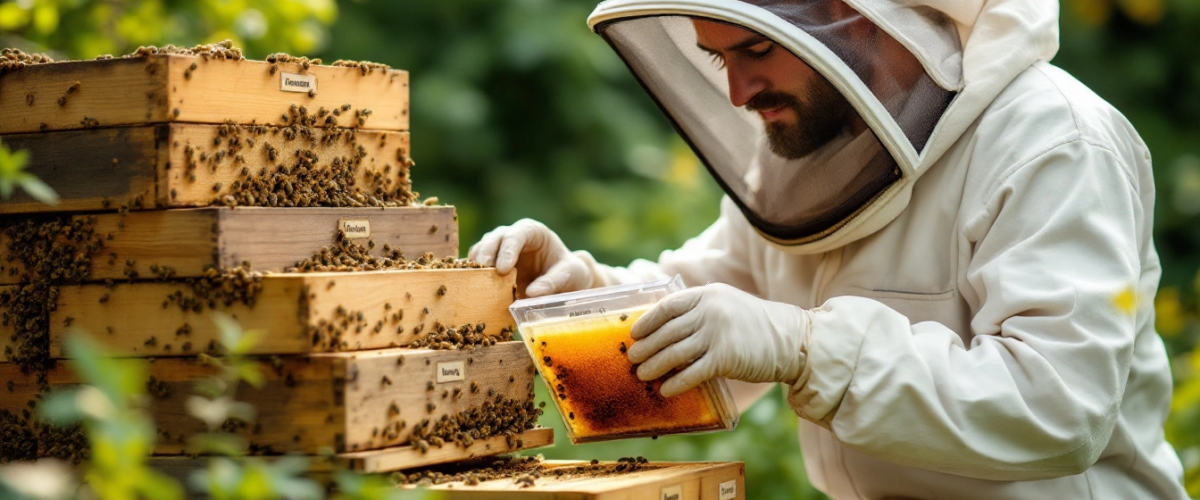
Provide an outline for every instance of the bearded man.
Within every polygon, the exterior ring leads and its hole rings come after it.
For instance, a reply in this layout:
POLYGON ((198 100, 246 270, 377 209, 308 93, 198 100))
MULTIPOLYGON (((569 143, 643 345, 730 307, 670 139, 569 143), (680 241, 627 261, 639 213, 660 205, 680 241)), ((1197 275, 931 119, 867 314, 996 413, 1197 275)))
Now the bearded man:
POLYGON ((618 52, 726 192, 718 221, 681 248, 622 268, 602 265, 584 251, 571 252, 551 230, 531 219, 493 230, 471 249, 470 256, 507 274, 516 268, 522 293, 534 296, 680 275, 694 287, 667 297, 634 324, 628 356, 643 381, 668 376, 660 391, 669 398, 714 377, 730 379, 743 409, 773 383, 782 383, 800 422, 800 438, 809 479, 833 498, 1115 499, 1185 498, 1180 461, 1162 435, 1172 389, 1167 355, 1154 327, 1153 299, 1161 271, 1151 236, 1154 191, 1149 150, 1124 117, 1074 78, 1048 63, 1058 48, 1058 3, 1038 0, 609 0, 598 5, 588 24, 618 52), (1140 298, 1132 309, 1119 307, 1114 299, 1131 294, 1140 298))

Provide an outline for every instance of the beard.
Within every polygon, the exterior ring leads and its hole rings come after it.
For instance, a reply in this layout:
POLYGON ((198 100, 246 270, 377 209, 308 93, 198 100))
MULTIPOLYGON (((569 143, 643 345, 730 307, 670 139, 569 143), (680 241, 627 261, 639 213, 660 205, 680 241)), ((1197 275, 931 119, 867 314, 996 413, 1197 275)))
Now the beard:
POLYGON ((780 121, 765 123, 770 149, 777 155, 787 159, 797 159, 809 155, 835 138, 848 127, 854 111, 848 101, 830 84, 822 78, 817 78, 808 94, 808 102, 804 102, 794 95, 776 91, 765 91, 756 95, 745 105, 746 109, 754 111, 774 109, 782 106, 791 109, 797 118, 795 123, 780 121))

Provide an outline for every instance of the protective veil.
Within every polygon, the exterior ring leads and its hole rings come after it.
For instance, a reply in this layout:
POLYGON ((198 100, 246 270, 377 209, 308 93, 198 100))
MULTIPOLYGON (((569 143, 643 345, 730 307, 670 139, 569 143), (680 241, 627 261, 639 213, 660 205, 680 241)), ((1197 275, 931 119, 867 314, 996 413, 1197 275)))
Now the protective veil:
MULTIPOLYGON (((834 499, 949 498, 1000 499, 1083 498, 1185 498, 1180 461, 1162 435, 1171 395, 1171 374, 1164 346, 1154 330, 1153 299, 1161 272, 1153 241, 1154 184, 1149 151, 1125 117, 1069 75, 1048 63, 1057 50, 1058 3, 1039 0, 855 0, 835 1, 707 0, 608 0, 597 7, 588 23, 611 43, 728 193, 716 223, 680 248, 623 268, 604 266, 579 251, 591 287, 681 275, 687 283, 725 283, 766 300, 799 306, 812 312, 802 374, 785 391, 800 420, 801 444, 810 481, 834 499), (846 100, 817 118, 833 120, 819 143, 795 148, 763 125, 781 100, 745 107, 735 80, 697 44, 719 51, 733 71, 738 46, 714 46, 703 30, 734 26, 786 48, 820 78, 804 76, 807 88, 831 87, 846 100), (1114 305, 1114 298, 1131 292, 1139 298, 1132 309, 1114 305)), ((793 87, 801 106, 817 101, 793 87)))
POLYGON ((901 32, 922 32, 920 59, 889 32, 840 2, 800 2, 781 0, 695 2, 608 2, 590 18, 595 30, 613 45, 752 224, 764 237, 796 252, 811 252, 852 241, 891 221, 889 217, 904 207, 908 185, 917 175, 920 157, 935 126, 961 85, 961 51, 953 23, 943 16, 923 16, 909 10, 899 11, 901 32), (764 90, 777 99, 731 104, 731 83, 743 70, 736 60, 726 61, 698 40, 696 21, 721 22, 744 28, 748 40, 767 39, 806 63, 790 80, 764 90), (785 127, 764 123, 755 107, 788 105, 791 95, 796 123, 790 142, 785 127))

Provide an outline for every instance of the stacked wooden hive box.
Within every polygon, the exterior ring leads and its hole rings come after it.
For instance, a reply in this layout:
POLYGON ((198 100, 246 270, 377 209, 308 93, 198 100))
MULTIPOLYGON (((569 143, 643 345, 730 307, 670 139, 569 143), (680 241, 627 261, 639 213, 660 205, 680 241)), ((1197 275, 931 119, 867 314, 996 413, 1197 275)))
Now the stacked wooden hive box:
POLYGON ((56 190, 62 201, 52 207, 20 194, 0 204, 4 230, 0 240, 1 381, 0 402, 7 434, 27 437, 0 446, 12 460, 64 449, 60 435, 37 437, 29 410, 43 390, 78 382, 63 351, 63 338, 74 331, 88 334, 115 356, 151 358, 151 411, 159 431, 155 454, 184 455, 188 436, 206 430, 184 407, 196 381, 216 371, 199 358, 223 353, 212 312, 230 314, 244 327, 266 333, 251 352, 261 358, 265 385, 241 390, 237 397, 258 407, 257 420, 225 427, 245 437, 251 454, 317 454, 331 449, 345 465, 368 471, 395 470, 549 444, 553 431, 536 427, 532 366, 524 347, 512 339, 513 279, 460 260, 455 208, 421 204, 409 181, 408 74, 378 65, 342 62, 332 67, 282 55, 251 62, 225 44, 185 50, 144 50, 130 57, 49 64, 11 64, 0 71, 0 137, 9 148, 30 151, 30 171, 56 190))
POLYGON ((187 49, 144 50, 127 57, 57 64, 10 52, 0 63, 0 142, 31 153, 29 171, 49 184, 62 199, 52 207, 20 193, 0 204, 0 462, 47 456, 75 456, 84 445, 81 434, 56 430, 36 422, 36 401, 48 390, 79 383, 62 344, 69 334, 89 335, 115 356, 150 358, 150 410, 158 430, 155 465, 180 474, 201 464, 186 457, 188 437, 207 430, 185 407, 197 381, 216 372, 203 358, 224 354, 212 312, 232 316, 245 329, 266 333, 252 349, 266 379, 262 387, 240 387, 236 397, 257 407, 253 422, 228 421, 223 429, 244 436, 250 454, 298 453, 316 457, 315 472, 341 466, 368 472, 396 471, 400 483, 440 484, 454 498, 599 498, 744 499, 741 463, 548 462, 526 457, 493 462, 482 457, 553 444, 553 430, 538 427, 533 397, 534 369, 524 346, 513 339, 513 321, 507 310, 515 297, 515 279, 458 259, 459 245, 455 208, 419 200, 409 181, 408 73, 379 65, 340 61, 331 66, 282 54, 251 62, 226 44, 187 49))

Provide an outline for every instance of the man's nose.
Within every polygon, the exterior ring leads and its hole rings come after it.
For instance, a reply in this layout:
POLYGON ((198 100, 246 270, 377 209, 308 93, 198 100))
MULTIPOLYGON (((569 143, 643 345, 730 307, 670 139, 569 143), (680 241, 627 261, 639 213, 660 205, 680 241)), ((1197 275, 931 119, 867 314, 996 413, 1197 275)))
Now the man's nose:
POLYGON ((732 65, 728 65, 727 70, 729 89, 729 97, 732 105, 736 107, 742 107, 756 95, 766 89, 766 80, 755 74, 750 72, 740 70, 732 65))

